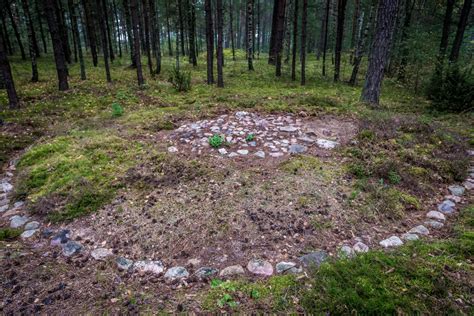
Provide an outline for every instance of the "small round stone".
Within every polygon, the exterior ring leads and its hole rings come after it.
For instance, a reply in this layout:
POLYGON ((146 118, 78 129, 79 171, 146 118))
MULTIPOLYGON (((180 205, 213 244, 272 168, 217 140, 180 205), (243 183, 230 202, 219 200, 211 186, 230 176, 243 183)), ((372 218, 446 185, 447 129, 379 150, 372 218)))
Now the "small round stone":
POLYGON ((355 252, 353 248, 347 245, 343 245, 339 250, 339 254, 338 254, 340 258, 351 258, 355 256, 355 252))
POLYGON ((132 267, 134 263, 132 260, 122 257, 118 257, 116 260, 117 265, 120 270, 128 270, 132 267))
POLYGON ((444 225, 444 223, 436 221, 437 220, 427 220, 429 221, 425 221, 424 224, 428 226, 433 228, 438 229, 442 228, 444 225))
POLYGON ((230 266, 223 269, 219 274, 222 277, 226 277, 243 274, 245 273, 245 271, 242 266, 238 265, 232 265, 234 266, 230 266))
POLYGON ((436 211, 431 211, 427 213, 426 216, 428 218, 441 221, 444 221, 446 218, 444 214, 440 212, 436 211))
POLYGON ((301 256, 299 259, 305 267, 316 266, 314 267, 319 267, 323 262, 327 260, 328 256, 327 252, 320 250, 322 251, 317 251, 301 256))
POLYGON ((463 195, 465 191, 465 187, 458 185, 452 185, 448 187, 448 188, 452 195, 458 196, 462 196, 463 195))
POLYGON ((247 266, 247 268, 251 273, 259 275, 269 276, 273 274, 273 267, 271 263, 267 261, 259 259, 252 259, 254 260, 250 260, 247 266))
POLYGON ((167 279, 172 281, 189 277, 189 273, 184 267, 176 266, 178 267, 173 267, 167 270, 167 271, 164 276, 166 280, 167 279))
POLYGON ((201 267, 195 272, 195 276, 200 279, 205 279, 209 278, 218 273, 218 270, 210 267, 201 267))
POLYGON ((164 267, 161 261, 157 261, 145 260, 143 261, 138 261, 134 263, 133 268, 134 270, 139 272, 142 273, 147 273, 160 274, 164 271, 164 267))
POLYGON ((384 240, 383 240, 379 243, 381 246, 385 248, 396 247, 403 245, 403 241, 398 237, 396 236, 392 236, 388 238, 384 240))
POLYGON ((408 233, 423 235, 429 235, 429 231, 426 227, 422 225, 419 225, 411 229, 408 233))
POLYGON ((74 255, 78 253, 82 250, 82 246, 81 244, 74 241, 69 241, 62 245, 62 252, 64 256, 68 257, 74 255))
POLYGON ((369 251, 369 247, 365 244, 362 242, 358 241, 353 247, 354 251, 357 253, 365 253, 369 251))
POLYGON ((16 216, 11 217, 10 226, 12 228, 18 228, 24 225, 30 219, 26 216, 14 215, 16 216))
POLYGON ((449 200, 445 200, 440 204, 438 206, 438 211, 439 211, 445 214, 450 214, 454 213, 455 209, 455 203, 449 200))
POLYGON ((419 238, 419 236, 415 234, 411 233, 406 233, 401 236, 401 237, 403 240, 410 241, 418 240, 419 238))
POLYGON ((21 238, 26 239, 31 237, 39 230, 35 229, 30 229, 32 230, 26 230, 21 234, 21 238))
POLYGON ((107 257, 113 255, 113 253, 111 249, 102 248, 98 248, 91 251, 91 256, 96 260, 103 260, 107 257))
POLYGON ((31 221, 33 222, 29 222, 24 226, 25 230, 31 230, 38 229, 40 225, 40 223, 36 221, 31 221))

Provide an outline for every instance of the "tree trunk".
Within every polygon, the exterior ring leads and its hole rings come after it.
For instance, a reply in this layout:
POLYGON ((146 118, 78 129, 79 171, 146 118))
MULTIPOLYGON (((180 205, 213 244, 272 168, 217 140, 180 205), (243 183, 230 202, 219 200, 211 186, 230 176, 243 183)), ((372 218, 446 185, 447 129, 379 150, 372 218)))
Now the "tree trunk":
POLYGON ((353 86, 356 84, 358 72, 360 67, 361 62, 363 57, 367 39, 368 37, 369 31, 371 28, 372 21, 374 8, 373 9, 373 5, 370 9, 369 17, 367 21, 366 26, 363 33, 361 35, 361 30, 363 23, 364 17, 364 13, 361 14, 359 18, 360 19, 359 23, 358 40, 357 46, 353 61, 353 68, 349 84, 353 86))
POLYGON ((206 30, 206 38, 207 60, 207 84, 213 84, 214 82, 213 68, 214 54, 214 36, 213 32, 214 32, 213 26, 212 13, 211 0, 205 0, 205 8, 206 30))
POLYGON ((351 45, 351 50, 350 61, 351 65, 353 63, 353 59, 356 48, 356 37, 358 26, 359 18, 360 4, 360 0, 355 0, 354 6, 354 10, 352 20, 352 24, 351 45))
POLYGON ((56 8, 55 0, 43 0, 43 7, 47 20, 49 29, 51 36, 58 79, 59 84, 58 85, 60 91, 64 91, 69 89, 68 82, 68 72, 65 55, 64 47, 58 25, 56 14, 56 8))
POLYGON ((0 16, 2 21, 2 34, 4 42, 4 45, 8 55, 13 55, 13 50, 9 39, 8 32, 4 15, 0 12, 0 16))
POLYGON ((28 36, 29 52, 31 61, 32 69, 32 76, 31 81, 34 82, 38 82, 39 78, 38 77, 38 71, 36 59, 37 55, 37 51, 35 51, 34 44, 36 40, 34 37, 34 28, 32 19, 29 11, 29 7, 28 0, 21 0, 23 8, 24 13, 26 17, 27 23, 28 36))
POLYGON ((165 0, 166 8, 166 21, 167 31, 168 49, 168 54, 169 56, 173 56, 172 48, 170 31, 169 12, 169 5, 168 0, 165 0))
POLYGON ((461 12, 460 18, 458 24, 456 35, 454 40, 449 60, 453 63, 457 62, 464 37, 465 28, 466 28, 472 3, 472 0, 464 0, 464 3, 461 12))
POLYGON ((340 80, 340 72, 341 60, 342 46, 344 30, 345 13, 347 2, 347 0, 338 0, 337 15, 337 31, 336 35, 335 58, 335 62, 334 81, 337 82, 340 80))
POLYGON ((141 86, 145 84, 142 72, 141 60, 140 47, 140 36, 138 28, 139 27, 138 6, 137 0, 130 0, 130 5, 131 19, 133 35, 134 49, 134 58, 136 66, 137 71, 137 75, 138 85, 141 86))
POLYGON ((61 37, 62 44, 64 47, 64 52, 67 63, 72 63, 71 56, 72 53, 69 44, 68 29, 65 23, 64 10, 61 1, 57 1, 55 5, 56 12, 58 25, 61 37))
POLYGON ((298 10, 299 12, 298 4, 298 0, 294 0, 294 6, 293 27, 293 38, 292 55, 291 76, 291 80, 294 81, 296 80, 296 58, 297 50, 298 20, 298 10))
POLYGON ((79 31, 77 18, 76 9, 75 5, 73 0, 68 0, 69 12, 70 10, 71 16, 71 24, 72 30, 75 35, 77 43, 79 61, 80 63, 80 68, 81 80, 86 80, 86 76, 84 59, 83 57, 81 41, 79 31))
POLYGON ((38 23, 43 46, 43 50, 46 55, 47 53, 47 45, 46 38, 44 34, 43 26, 42 21, 42 16, 41 11, 39 8, 38 1, 40 0, 35 0, 35 9, 38 23))
POLYGON ((288 64, 290 59, 290 55, 291 37, 291 27, 290 29, 291 24, 291 20, 290 16, 291 16, 290 8, 292 8, 292 1, 295 1, 293 0, 289 0, 287 4, 288 8, 285 13, 284 40, 283 47, 285 48, 286 54, 284 61, 285 64, 288 64))
POLYGON ((383 79, 385 66, 389 55, 394 28, 397 9, 398 7, 398 0, 380 0, 377 12, 377 23, 375 31, 375 35, 372 46, 363 90, 361 96, 361 101, 376 105, 379 105, 380 92, 383 79))
POLYGON ((133 30, 133 24, 131 20, 130 5, 130 4, 129 0, 123 0, 123 4, 125 19, 127 27, 126 29, 130 47, 131 68, 135 68, 137 67, 136 63, 134 39, 133 30))
POLYGON ((10 66, 7 56, 6 45, 5 47, 4 38, 6 37, 0 29, 0 70, 1 76, 3 80, 4 86, 6 88, 9 101, 9 109, 15 109, 19 107, 19 102, 10 66))
POLYGON ((447 4, 443 23, 442 37, 441 37, 439 53, 439 60, 441 64, 444 60, 448 46, 450 29, 452 18, 452 14, 455 2, 455 0, 447 0, 447 4))
POLYGON ((118 46, 119 56, 121 59, 122 57, 121 36, 120 32, 120 28, 118 12, 115 0, 113 0, 112 4, 113 6, 114 19, 116 30, 116 37, 118 46))
POLYGON ((398 79, 399 81, 403 81, 406 76, 406 67, 408 63, 409 48, 408 43, 409 35, 409 31, 411 23, 412 14, 415 4, 415 0, 406 0, 405 7, 405 17, 404 22, 402 27, 401 42, 401 53, 400 51, 401 59, 399 68, 398 79))
POLYGON ((103 0, 103 6, 104 18, 103 16, 104 21, 105 21, 108 46, 110 59, 112 62, 115 58, 115 55, 114 51, 110 26, 109 19, 109 11, 106 0, 103 0))
POLYGON ((257 24, 256 28, 257 32, 257 59, 259 59, 260 55, 260 44, 262 35, 261 24, 261 13, 260 4, 260 0, 257 0, 257 24))
POLYGON ((182 0, 179 0, 177 1, 178 11, 179 27, 181 51, 181 55, 184 56, 185 54, 185 47, 184 28, 184 22, 183 24, 184 18, 182 12, 182 0))
POLYGON ((276 65, 276 76, 279 77, 281 76, 281 64, 283 44, 284 30, 285 13, 286 5, 286 0, 279 0, 277 22, 277 28, 275 36, 275 43, 276 65))
POLYGON ((84 8, 85 16, 86 28, 89 41, 89 43, 94 67, 97 67, 98 63, 97 48, 97 41, 96 37, 94 21, 93 21, 91 5, 90 0, 82 0, 83 8, 84 8))
POLYGON ((147 63, 150 75, 153 77, 154 76, 153 69, 151 52, 150 41, 150 20, 149 11, 150 9, 147 0, 142 0, 142 6, 144 25, 144 30, 145 50, 147 58, 147 63))
POLYGON ((301 85, 305 85, 306 81, 305 75, 306 53, 306 48, 307 26, 307 18, 308 4, 308 0, 303 0, 302 22, 301 41, 301 85))
POLYGON ((233 6, 232 4, 233 0, 229 0, 229 29, 231 45, 232 53, 232 58, 234 62, 236 60, 235 55, 235 41, 234 43, 235 37, 233 27, 233 6))
POLYGON ((96 0, 97 15, 98 19, 101 39, 102 43, 102 47, 104 62, 104 64, 106 72, 106 76, 107 82, 111 82, 112 80, 111 79, 109 63, 109 57, 108 40, 106 28, 106 17, 104 16, 105 12, 105 8, 103 0, 96 0))
POLYGON ((190 62, 194 67, 197 66, 196 49, 196 43, 195 39, 196 37, 195 26, 196 22, 195 11, 195 7, 196 5, 195 0, 186 0, 188 4, 189 9, 188 12, 188 17, 189 39, 189 60, 190 62))
POLYGON ((269 56, 268 63, 273 65, 277 62, 276 61, 275 42, 277 29, 278 15, 278 7, 280 3, 280 0, 274 0, 273 10, 272 21, 272 25, 270 38, 269 49, 269 56))
POLYGON ((224 59, 223 52, 223 9, 222 0, 216 0, 217 18, 217 87, 224 87, 223 72, 224 59))
POLYGON ((331 0, 326 0, 325 17, 324 19, 325 23, 324 29, 323 48, 323 52, 322 71, 322 75, 326 77, 326 57, 328 38, 328 31, 329 15, 331 3, 331 0))
POLYGON ((153 0, 149 0, 150 12, 151 27, 152 45, 153 55, 154 55, 156 59, 156 63, 155 74, 160 74, 161 72, 161 54, 160 33, 159 22, 157 18, 156 13, 155 1, 153 0))
POLYGON ((15 19, 11 10, 10 3, 6 3, 6 7, 14 32, 17 42, 18 45, 20 49, 22 60, 26 60, 26 56, 23 44, 21 40, 21 38, 15 19))
POLYGON ((247 41, 246 39, 247 45, 247 52, 248 68, 249 72, 254 70, 253 63, 253 0, 247 0, 247 41))

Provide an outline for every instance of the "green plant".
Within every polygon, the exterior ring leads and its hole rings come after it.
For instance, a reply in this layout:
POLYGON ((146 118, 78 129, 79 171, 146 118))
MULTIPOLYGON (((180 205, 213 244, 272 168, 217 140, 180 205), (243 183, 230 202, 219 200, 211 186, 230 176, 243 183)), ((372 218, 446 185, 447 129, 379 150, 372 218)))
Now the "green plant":
POLYGON ((400 183, 402 179, 401 176, 394 171, 389 171, 387 176, 388 176, 389 181, 393 184, 397 184, 400 183))
POLYGON ((114 117, 118 117, 122 116, 124 111, 120 103, 118 102, 113 102, 112 105, 112 116, 114 117))
POLYGON ((169 81, 174 87, 178 92, 185 92, 191 90, 191 73, 182 71, 178 68, 173 66, 173 70, 169 78, 169 81))
POLYGON ((209 142, 210 146, 214 148, 218 148, 222 145, 224 141, 223 137, 217 134, 216 134, 209 138, 209 142))
POLYGON ((252 133, 248 134, 246 137, 246 141, 249 142, 254 140, 255 139, 255 135, 252 133))
POLYGON ((21 230, 19 229, 7 228, 4 228, 0 229, 0 241, 11 240, 12 240, 16 238, 21 234, 21 230))

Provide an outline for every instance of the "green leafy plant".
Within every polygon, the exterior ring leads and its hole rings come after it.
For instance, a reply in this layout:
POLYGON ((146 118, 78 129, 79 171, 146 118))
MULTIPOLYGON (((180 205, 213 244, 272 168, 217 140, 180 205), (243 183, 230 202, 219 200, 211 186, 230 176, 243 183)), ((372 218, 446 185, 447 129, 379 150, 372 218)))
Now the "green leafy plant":
POLYGON ((16 238, 21 234, 21 230, 19 229, 7 228, 4 228, 0 229, 0 241, 8 240, 12 240, 16 238))
POLYGON ((124 111, 120 103, 118 102, 113 102, 112 105, 112 116, 115 117, 119 117, 123 115, 124 111))
POLYGON ((169 78, 169 81, 174 87, 178 92, 185 92, 191 90, 191 73, 182 71, 178 68, 174 67, 172 72, 169 78))
POLYGON ((230 294, 224 294, 220 300, 219 298, 218 305, 218 306, 222 308, 223 307, 228 306, 232 308, 236 307, 237 305, 237 303, 230 294))
POLYGON ((255 140, 255 136, 252 132, 250 135, 249 133, 246 137, 246 141, 249 142, 255 140))
POLYGON ((397 184, 401 182, 402 179, 401 176, 394 171, 389 171, 388 176, 389 181, 393 184, 397 184))
POLYGON ((210 146, 214 148, 218 148, 223 144, 224 140, 222 136, 216 134, 209 138, 209 142, 210 146))

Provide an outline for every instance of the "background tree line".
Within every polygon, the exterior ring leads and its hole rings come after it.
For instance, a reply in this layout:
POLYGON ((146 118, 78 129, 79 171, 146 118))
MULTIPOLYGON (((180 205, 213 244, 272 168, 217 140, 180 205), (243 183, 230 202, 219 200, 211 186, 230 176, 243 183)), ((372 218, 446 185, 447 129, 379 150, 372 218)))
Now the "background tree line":
POLYGON ((162 56, 173 56, 176 60, 176 71, 179 75, 180 62, 186 61, 197 67, 200 53, 206 55, 207 83, 224 87, 224 49, 228 49, 232 60, 239 58, 238 52, 244 50, 249 72, 254 69, 254 60, 263 54, 275 68, 275 76, 282 76, 282 64, 290 64, 291 79, 295 81, 298 65, 301 85, 306 83, 306 58, 312 53, 321 63, 321 74, 326 77, 331 69, 334 82, 344 81, 355 86, 362 61, 368 57, 368 62, 361 100, 374 104, 379 104, 380 89, 384 76, 390 76, 419 90, 423 68, 430 67, 433 76, 427 95, 435 100, 444 98, 452 89, 467 96, 458 101, 463 109, 471 109, 473 98, 471 72, 474 32, 472 14, 472 0, 311 0, 58 0, 0 0, 0 50, 1 86, 7 90, 11 109, 19 104, 8 56, 17 55, 31 62, 32 81, 39 81, 37 59, 53 54, 56 66, 59 90, 68 90, 68 64, 80 63, 80 79, 87 80, 86 58, 90 58, 94 67, 103 66, 107 82, 111 82, 110 65, 117 58, 129 58, 131 67, 136 69, 138 86, 145 84, 144 71, 152 78, 161 73, 162 56), (350 63, 353 69, 349 78, 342 78, 341 63, 350 63), (461 82, 461 87, 449 86, 450 81, 461 82))

